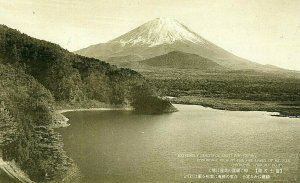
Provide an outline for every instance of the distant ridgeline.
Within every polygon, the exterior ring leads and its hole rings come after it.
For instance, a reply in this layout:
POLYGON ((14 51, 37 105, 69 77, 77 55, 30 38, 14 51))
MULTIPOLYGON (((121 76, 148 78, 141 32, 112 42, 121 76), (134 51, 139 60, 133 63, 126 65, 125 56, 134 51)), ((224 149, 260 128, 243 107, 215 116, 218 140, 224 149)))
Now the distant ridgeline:
POLYGON ((50 127, 54 120, 54 106, 56 102, 64 103, 68 104, 86 102, 91 100, 109 104, 130 104, 139 112, 146 113, 154 113, 169 112, 175 109, 170 103, 158 98, 153 87, 148 85, 143 77, 138 73, 129 69, 119 69, 99 60, 85 57, 73 54, 55 44, 33 38, 0 24, 0 133, 2 156, 3 160, 14 160, 29 175, 32 180, 39 182, 50 180, 62 180, 65 174, 72 165, 72 161, 66 155, 62 148, 62 141, 60 135, 54 132, 50 127))

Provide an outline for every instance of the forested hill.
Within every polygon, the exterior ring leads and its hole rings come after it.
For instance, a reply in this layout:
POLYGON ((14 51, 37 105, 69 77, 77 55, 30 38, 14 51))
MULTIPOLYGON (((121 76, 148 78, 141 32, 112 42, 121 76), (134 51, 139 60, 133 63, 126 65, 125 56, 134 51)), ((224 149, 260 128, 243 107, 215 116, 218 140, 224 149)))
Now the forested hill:
POLYGON ((55 44, 33 38, 21 33, 18 31, 2 25, 0 28, 0 57, 3 61, 3 63, 8 63, 16 67, 22 68, 27 74, 31 75, 36 79, 44 86, 50 90, 56 100, 62 100, 72 102, 93 99, 109 103, 119 104, 125 101, 125 94, 124 90, 128 89, 125 82, 143 82, 143 79, 140 74, 132 70, 126 69, 119 69, 102 61, 73 54, 55 44))
MULTIPOLYGON (((53 180, 56 182, 62 182, 68 172, 74 169, 73 163, 66 155, 62 148, 62 141, 60 135, 54 132, 51 126, 56 119, 54 106, 58 104, 74 104, 89 103, 90 101, 109 104, 131 104, 138 112, 157 113, 169 111, 173 107, 170 103, 159 98, 156 95, 155 89, 148 85, 144 78, 138 73, 129 69, 120 69, 116 67, 99 60, 81 56, 71 53, 55 44, 33 38, 8 27, 4 25, 0 25, 0 147, 2 158, 7 161, 13 160, 29 175, 31 179, 37 182, 45 182, 53 180)), ((72 179, 68 182, 74 182, 72 179)))

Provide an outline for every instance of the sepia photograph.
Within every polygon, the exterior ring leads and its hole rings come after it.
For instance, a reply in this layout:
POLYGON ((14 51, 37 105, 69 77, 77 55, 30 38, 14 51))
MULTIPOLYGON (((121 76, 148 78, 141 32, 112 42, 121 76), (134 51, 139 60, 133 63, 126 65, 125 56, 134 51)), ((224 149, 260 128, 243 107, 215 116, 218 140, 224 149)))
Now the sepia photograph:
POLYGON ((300 0, 84 0, 0 0, 0 183, 300 183, 300 0))

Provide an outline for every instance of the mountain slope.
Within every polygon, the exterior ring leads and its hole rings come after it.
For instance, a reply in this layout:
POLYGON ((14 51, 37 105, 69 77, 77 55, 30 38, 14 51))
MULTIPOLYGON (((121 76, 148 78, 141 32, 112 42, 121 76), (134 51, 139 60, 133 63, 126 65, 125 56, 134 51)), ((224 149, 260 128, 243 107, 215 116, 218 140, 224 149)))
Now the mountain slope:
POLYGON ((167 54, 159 56, 154 57, 146 60, 140 61, 139 60, 139 65, 146 66, 156 67, 165 68, 171 68, 186 69, 190 69, 211 70, 227 70, 226 68, 210 60, 194 54, 190 54, 182 52, 174 51, 167 54))
POLYGON ((264 69, 263 65, 240 58, 228 52, 198 35, 176 20, 165 18, 158 18, 144 24, 129 32, 106 43, 100 43, 74 52, 81 55, 107 60, 111 60, 113 57, 114 63, 122 62, 123 58, 129 55, 135 59, 131 60, 134 62, 139 61, 135 58, 140 58, 140 60, 145 60, 157 56, 166 54, 173 51, 179 51, 198 55, 209 59, 225 67, 233 69, 264 69))

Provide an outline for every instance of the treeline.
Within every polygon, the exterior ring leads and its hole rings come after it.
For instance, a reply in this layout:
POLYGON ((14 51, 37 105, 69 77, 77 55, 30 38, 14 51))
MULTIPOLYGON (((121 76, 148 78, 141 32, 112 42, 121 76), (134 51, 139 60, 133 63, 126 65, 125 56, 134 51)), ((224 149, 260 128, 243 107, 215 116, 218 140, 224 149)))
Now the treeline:
POLYGON ((205 75, 195 78, 182 78, 172 79, 168 78, 154 79, 150 79, 150 83, 160 89, 162 95, 166 95, 178 97, 183 96, 196 96, 217 98, 238 99, 258 101, 300 101, 300 79, 296 78, 291 78, 269 75, 258 76, 256 75, 249 76, 242 74, 237 75, 233 74, 226 73, 224 74, 214 75, 213 74, 214 78, 205 75))
MULTIPOLYGON (((143 93, 139 92, 133 88, 139 87, 140 90, 147 92, 148 104, 147 113, 152 113, 150 109, 160 103, 164 103, 163 107, 169 107, 166 102, 157 98, 155 92, 138 72, 128 69, 121 69, 98 60, 73 54, 55 44, 33 38, 0 24, 0 128, 2 156, 4 160, 15 160, 25 172, 29 175, 32 180, 39 182, 45 182, 49 180, 55 180, 59 182, 63 179, 64 175, 72 165, 72 161, 66 155, 62 148, 63 144, 60 135, 54 132, 50 126, 54 121, 54 111, 53 107, 57 102, 70 104, 75 103, 86 102, 90 100, 97 101, 108 104, 131 104, 140 111, 144 104, 138 101, 143 99, 143 93)), ((154 113, 160 113, 156 108, 154 113)), ((162 112, 167 110, 161 109, 162 112)))

